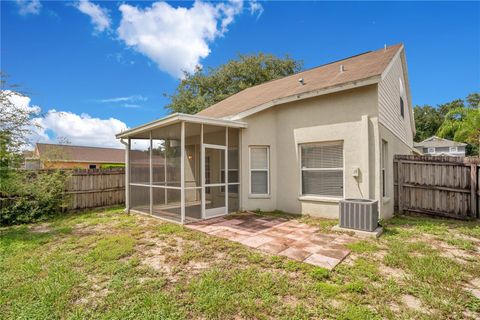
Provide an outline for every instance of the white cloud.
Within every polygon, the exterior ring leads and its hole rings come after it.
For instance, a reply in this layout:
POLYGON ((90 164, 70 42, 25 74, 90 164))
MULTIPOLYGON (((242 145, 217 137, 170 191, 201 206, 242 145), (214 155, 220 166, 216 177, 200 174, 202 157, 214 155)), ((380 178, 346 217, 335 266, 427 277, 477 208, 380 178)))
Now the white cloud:
POLYGON ((126 124, 118 119, 112 118, 104 119, 94 118, 89 115, 84 113, 80 115, 70 112, 60 112, 53 109, 47 112, 43 117, 35 118, 35 122, 42 127, 35 131, 33 138, 37 138, 35 142, 51 142, 56 138, 62 137, 74 145, 114 147, 122 147, 122 144, 115 138, 115 134, 127 129, 126 124))
MULTIPOLYGON (((31 99, 30 97, 19 94, 16 92, 9 90, 4 90, 3 92, 5 96, 5 98, 6 96, 11 103, 12 104, 1 105, 3 109, 4 108, 8 108, 12 107, 16 108, 12 110, 15 110, 22 109, 30 113, 31 114, 36 114, 40 113, 41 110, 39 106, 34 105, 30 106, 31 99)), ((9 110, 4 110, 5 112, 9 110)))
MULTIPOLYGON (((30 104, 31 98, 26 96, 22 96, 8 90, 8 98, 16 107, 30 111, 35 118, 32 119, 34 125, 29 128, 31 132, 29 139, 32 148, 36 142, 44 142, 53 143, 58 142, 59 138, 65 139, 75 145, 118 147, 124 147, 115 137, 116 134, 128 128, 124 122, 114 118, 102 119, 92 117, 85 113, 80 115, 70 112, 57 111, 52 109, 40 116, 41 112, 40 107, 30 104)), ((2 108, 8 108, 8 105, 1 105, 2 108)))
POLYGON ((77 2, 74 6, 83 13, 87 15, 91 18, 91 21, 95 28, 96 32, 102 32, 110 28, 111 22, 110 18, 106 9, 102 7, 87 0, 82 0, 77 2))
POLYGON ((39 14, 42 7, 42 5, 39 0, 34 0, 30 1, 24 0, 16 0, 16 2, 19 8, 19 14, 22 15, 35 14, 39 14))
POLYGON ((249 2, 249 6, 250 14, 253 15, 257 15, 257 19, 259 19, 262 14, 263 14, 264 10, 263 6, 255 0, 253 0, 249 2))
POLYGON ((150 7, 144 9, 126 4, 120 5, 119 9, 122 15, 120 25, 117 30, 120 39, 155 62, 159 68, 175 77, 183 77, 183 71, 193 72, 196 66, 200 64, 200 59, 207 57, 210 52, 209 44, 219 37, 223 36, 234 19, 243 9, 243 1, 237 0, 224 3, 205 3, 197 0, 191 8, 179 7, 175 8, 165 2, 156 2, 150 7))
POLYGON ((97 100, 97 102, 104 103, 123 102, 128 102, 147 101, 148 99, 149 98, 141 95, 130 95, 132 96, 118 97, 110 98, 97 100))

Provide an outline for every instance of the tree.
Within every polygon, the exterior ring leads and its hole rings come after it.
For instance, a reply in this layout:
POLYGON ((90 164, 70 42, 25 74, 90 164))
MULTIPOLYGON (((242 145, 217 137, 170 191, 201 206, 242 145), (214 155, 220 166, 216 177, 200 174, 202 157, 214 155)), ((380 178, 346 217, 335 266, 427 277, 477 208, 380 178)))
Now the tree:
POLYGON ((10 166, 17 160, 24 146, 28 144, 28 137, 32 129, 37 125, 32 122, 32 118, 39 113, 39 109, 34 107, 30 107, 17 102, 26 96, 22 92, 18 90, 18 85, 9 85, 7 82, 8 77, 5 73, 0 72, 0 149, 0 169, 10 166))
POLYGON ((452 137, 454 141, 463 142, 470 144, 469 153, 478 155, 480 140, 480 109, 478 107, 460 107, 450 110, 445 117, 445 120, 437 132, 440 137, 452 137))
POLYGON ((480 108, 480 93, 471 93, 473 94, 469 94, 466 99, 469 108, 480 108))
MULTIPOLYGON (((480 97, 480 93, 472 93, 467 96, 465 100, 461 99, 456 99, 450 102, 438 105, 436 108, 428 105, 420 106, 415 106, 414 111, 415 118, 416 134, 414 140, 418 142, 430 137, 434 135, 438 135, 451 140, 455 140, 455 133, 459 124, 457 121, 463 121, 467 112, 463 110, 475 109, 479 109, 480 97), (442 132, 439 131, 443 123, 447 122, 443 127, 442 132)), ((456 141, 467 142, 467 141, 456 140, 456 141)))
POLYGON ((178 112, 192 114, 196 113, 238 92, 250 87, 272 80, 284 77, 300 71, 302 67, 303 63, 287 56, 280 58, 270 54, 260 53, 256 55, 238 55, 237 60, 232 60, 216 68, 210 68, 206 71, 199 67, 192 73, 184 72, 184 78, 177 87, 173 95, 167 96, 171 99, 171 103, 166 107, 173 112, 178 112))
POLYGON ((428 105, 422 106, 414 106, 414 113, 416 130, 415 141, 419 142, 424 140, 430 137, 435 135, 437 131, 443 122, 443 118, 437 109, 433 107, 428 105))

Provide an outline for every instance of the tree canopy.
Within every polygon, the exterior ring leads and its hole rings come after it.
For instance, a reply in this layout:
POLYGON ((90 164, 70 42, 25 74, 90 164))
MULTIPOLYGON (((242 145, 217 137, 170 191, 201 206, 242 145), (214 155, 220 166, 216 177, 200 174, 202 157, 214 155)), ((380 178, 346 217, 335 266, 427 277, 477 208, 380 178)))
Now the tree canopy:
POLYGON ((269 54, 260 53, 253 55, 238 55, 237 59, 228 61, 227 63, 214 68, 203 69, 199 67, 192 73, 184 72, 184 77, 177 87, 173 95, 168 95, 172 102, 166 107, 172 112, 178 112, 192 114, 196 113, 230 96, 247 88, 272 80, 284 77, 300 71, 303 65, 301 61, 295 60, 288 56, 283 57, 279 57, 269 54))
POLYGON ((478 154, 480 139, 480 93, 472 93, 464 99, 458 99, 433 107, 428 105, 422 106, 416 106, 414 109, 416 132, 415 141, 421 141, 434 135, 452 140, 469 144, 467 148, 467 153, 471 155, 478 154))
POLYGON ((0 71, 0 157, 0 170, 6 167, 13 165, 17 160, 22 150, 27 144, 29 135, 36 124, 32 122, 32 117, 39 114, 39 109, 34 107, 30 107, 17 102, 26 96, 19 89, 19 85, 12 85, 8 83, 8 76, 4 73, 0 71))

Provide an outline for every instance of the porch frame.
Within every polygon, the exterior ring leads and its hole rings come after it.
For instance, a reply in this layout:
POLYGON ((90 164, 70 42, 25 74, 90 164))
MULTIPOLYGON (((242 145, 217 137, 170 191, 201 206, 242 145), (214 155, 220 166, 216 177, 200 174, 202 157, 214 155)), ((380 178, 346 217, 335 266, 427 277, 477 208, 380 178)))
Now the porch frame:
MULTIPOLYGON (((126 179, 125 191, 126 199, 125 203, 127 212, 133 211, 151 215, 167 221, 183 224, 187 223, 185 210, 186 204, 186 190, 201 190, 201 220, 206 219, 206 213, 205 158, 205 147, 221 147, 224 151, 225 155, 224 160, 224 183, 221 184, 225 189, 225 214, 229 213, 228 199, 229 189, 229 185, 240 185, 241 159, 241 137, 240 130, 247 127, 247 123, 241 122, 193 115, 181 114, 177 113, 166 117, 123 132, 116 135, 126 147, 126 179), (152 157, 153 145, 152 130, 170 126, 180 124, 181 128, 180 133, 180 146, 181 150, 180 155, 180 187, 168 186, 166 184, 162 187, 165 191, 165 201, 167 201, 167 189, 180 190, 180 221, 170 219, 154 215, 153 194, 153 162, 152 157), (187 123, 200 124, 200 186, 188 187, 185 184, 185 158, 186 154, 185 145, 185 128, 187 123), (149 159, 149 184, 131 183, 131 164, 130 153, 132 146, 132 139, 143 139, 149 141, 149 149, 148 153, 149 159), (238 161, 239 181, 234 183, 228 183, 228 174, 229 168, 228 161, 229 139, 229 128, 239 129, 238 146, 238 161), (130 187, 135 186, 149 187, 149 212, 140 211, 132 209, 131 192, 130 187), (204 143, 204 125, 223 127, 225 128, 225 146, 212 145, 204 143), (148 133, 148 138, 144 137, 148 133)), ((165 153, 164 159, 165 171, 167 171, 167 154, 165 153)), ((241 193, 238 187, 239 207, 240 205, 241 193)), ((167 176, 165 172, 165 183, 167 180, 167 176)))

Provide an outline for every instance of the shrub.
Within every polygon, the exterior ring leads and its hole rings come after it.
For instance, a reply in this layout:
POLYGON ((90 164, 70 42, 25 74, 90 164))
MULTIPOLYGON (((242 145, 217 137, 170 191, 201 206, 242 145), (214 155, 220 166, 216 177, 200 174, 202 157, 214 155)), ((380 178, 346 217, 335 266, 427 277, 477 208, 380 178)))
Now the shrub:
POLYGON ((101 164, 100 167, 100 169, 112 169, 121 168, 125 168, 125 164, 101 164))
POLYGON ((0 206, 0 225, 7 225, 33 222, 56 214, 60 212, 65 208, 67 199, 64 195, 65 183, 68 176, 66 173, 59 171, 34 172, 22 171, 14 171, 9 174, 7 180, 1 185, 0 196, 4 198, 3 205, 0 206))

